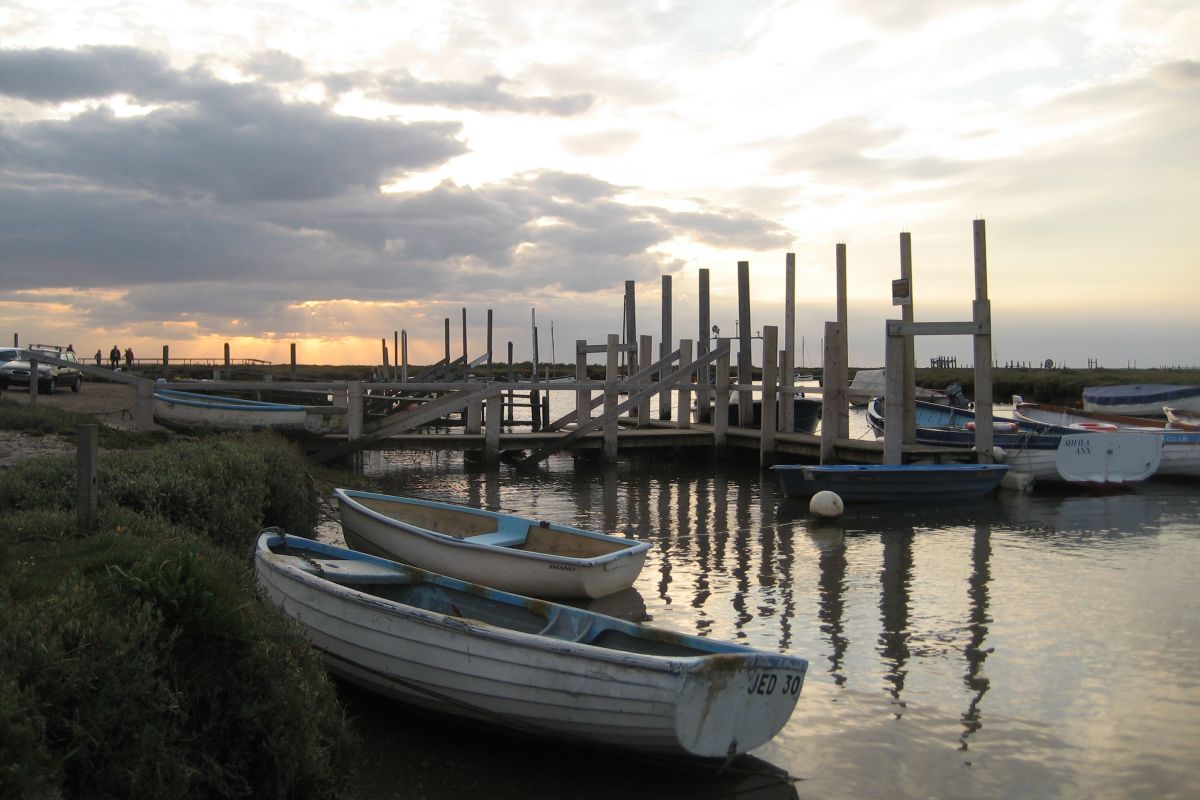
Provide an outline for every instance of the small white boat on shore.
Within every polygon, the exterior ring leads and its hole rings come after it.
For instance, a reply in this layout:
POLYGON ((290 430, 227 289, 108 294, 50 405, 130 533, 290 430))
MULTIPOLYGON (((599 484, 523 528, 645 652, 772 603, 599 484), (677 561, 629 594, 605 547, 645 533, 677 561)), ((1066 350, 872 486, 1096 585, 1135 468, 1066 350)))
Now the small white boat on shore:
POLYGON ((636 624, 582 609, 514 595, 334 546, 272 532, 261 533, 254 558, 257 579, 271 601, 302 625, 330 671, 379 694, 435 710, 553 738, 648 753, 724 758, 747 752, 769 741, 787 723, 801 691, 808 666, 805 659, 636 624))
POLYGON ((438 573, 516 593, 543 598, 599 598, 631 587, 644 565, 649 543, 498 512, 434 501, 339 488, 334 491, 347 544, 355 550, 405 562, 438 573))
POLYGON ((345 432, 346 423, 345 410, 331 406, 312 406, 270 402, 161 388, 154 390, 154 418, 156 423, 173 430, 190 431, 204 429, 223 431, 271 431, 287 435, 300 434, 316 436, 345 432))

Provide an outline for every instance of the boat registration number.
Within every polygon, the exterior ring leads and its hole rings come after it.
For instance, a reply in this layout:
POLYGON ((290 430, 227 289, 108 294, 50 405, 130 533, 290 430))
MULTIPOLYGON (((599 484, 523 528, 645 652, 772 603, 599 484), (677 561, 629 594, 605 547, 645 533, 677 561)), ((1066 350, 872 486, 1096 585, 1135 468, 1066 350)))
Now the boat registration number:
POLYGON ((778 692, 785 695, 795 696, 799 695, 803 681, 800 676, 788 674, 781 676, 771 673, 757 673, 752 676, 748 689, 748 694, 772 695, 778 692))

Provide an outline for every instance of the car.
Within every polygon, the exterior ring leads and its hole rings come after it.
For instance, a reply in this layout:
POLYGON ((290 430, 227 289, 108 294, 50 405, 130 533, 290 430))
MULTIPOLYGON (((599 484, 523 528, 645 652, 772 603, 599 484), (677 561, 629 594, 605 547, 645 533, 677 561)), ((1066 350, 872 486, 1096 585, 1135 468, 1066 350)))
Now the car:
POLYGON ((68 387, 74 392, 80 391, 82 384, 82 371, 76 366, 68 366, 46 363, 40 360, 39 356, 43 355, 77 364, 77 358, 73 350, 51 345, 31 345, 28 349, 10 348, 0 348, 0 390, 9 388, 14 385, 23 386, 30 386, 30 358, 38 359, 38 392, 44 394, 52 394, 56 388, 68 387))

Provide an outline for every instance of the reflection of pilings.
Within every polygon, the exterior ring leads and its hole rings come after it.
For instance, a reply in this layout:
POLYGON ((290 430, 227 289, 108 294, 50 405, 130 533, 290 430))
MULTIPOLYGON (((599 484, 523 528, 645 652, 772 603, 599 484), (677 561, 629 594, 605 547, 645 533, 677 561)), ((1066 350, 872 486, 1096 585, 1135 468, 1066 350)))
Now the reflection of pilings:
MULTIPOLYGON (((882 589, 880 606, 882 625, 880 640, 880 652, 886 662, 887 673, 884 679, 892 684, 891 694, 901 709, 905 706, 901 698, 907 672, 906 665, 911 653, 908 645, 909 631, 909 590, 912 574, 912 532, 897 534, 891 533, 883 534, 883 568, 881 572, 882 589)), ((900 717, 903 712, 896 710, 896 717, 900 717)))
POLYGON ((696 525, 694 535, 696 561, 699 566, 698 573, 704 583, 698 584, 693 606, 697 608, 702 607, 707 600, 709 593, 708 575, 712 559, 712 542, 713 534, 712 525, 716 505, 713 500, 713 488, 720 480, 700 481, 696 483, 695 517, 696 525))
POLYGON ((752 528, 751 511, 754 500, 744 485, 739 488, 735 505, 734 551, 735 563, 733 574, 736 588, 733 599, 733 607, 737 613, 735 621, 735 628, 740 631, 755 618, 749 610, 746 602, 751 589, 750 578, 750 540, 752 528))
POLYGON ((848 642, 844 634, 844 620, 847 562, 844 538, 839 531, 835 545, 821 547, 818 563, 819 569, 819 615, 822 633, 827 636, 830 646, 830 672, 838 686, 844 685, 846 678, 842 669, 848 642))
POLYGON ((763 516, 760 535, 761 547, 761 556, 758 585, 763 588, 774 587, 772 606, 772 612, 778 617, 780 626, 779 648, 785 650, 791 645, 792 621, 795 612, 794 595, 792 583, 792 571, 795 559, 790 525, 781 528, 778 517, 778 504, 773 502, 762 502, 763 516))
POLYGON ((990 581, 990 523, 980 522, 976 526, 972 555, 973 570, 969 581, 970 614, 968 629, 970 636, 964 651, 968 667, 964 680, 968 690, 974 693, 968 708, 961 717, 964 730, 960 740, 961 750, 968 749, 967 738, 982 727, 980 704, 990 686, 990 680, 983 675, 984 663, 991 648, 983 648, 991 620, 988 609, 989 603, 988 585, 990 581))

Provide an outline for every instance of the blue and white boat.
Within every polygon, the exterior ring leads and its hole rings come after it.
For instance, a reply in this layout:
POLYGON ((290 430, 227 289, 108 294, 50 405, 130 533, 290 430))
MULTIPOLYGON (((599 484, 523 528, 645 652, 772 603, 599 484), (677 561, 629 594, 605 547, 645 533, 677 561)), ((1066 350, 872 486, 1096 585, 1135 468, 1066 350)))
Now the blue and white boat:
POLYGON ((156 388, 154 392, 154 418, 157 423, 172 430, 269 431, 285 434, 325 435, 346 432, 345 410, 328 405, 305 405, 278 403, 162 388, 156 388))
POLYGON ((998 487, 1010 468, 1008 464, 907 464, 903 465, 777 465, 772 468, 785 495, 792 498, 810 498, 817 492, 827 490, 835 493, 846 503, 907 502, 943 502, 984 497, 998 487))
POLYGON ((512 592, 541 598, 599 598, 629 588, 640 574, 650 546, 648 542, 490 510, 437 501, 340 488, 334 490, 346 543, 356 550, 404 562, 442 574, 512 592))
POLYGON ((784 728, 800 695, 807 669, 806 659, 637 624, 587 610, 510 594, 331 545, 268 531, 259 536, 255 557, 256 578, 272 602, 301 624, 331 672, 377 693, 437 711, 506 726, 526 733, 635 751, 725 759, 763 745, 784 728))
MULTIPOLYGON (((1021 488, 1040 482, 1064 483, 1102 489, 1126 487, 1142 482, 1154 474, 1162 460, 1162 442, 1136 433, 1081 430, 999 417, 993 417, 993 444, 1000 461, 1011 466, 1003 484, 1021 488)), ((975 446, 975 413, 970 410, 916 401, 916 442, 931 445, 971 448, 975 446)), ((878 397, 868 405, 867 419, 878 435, 884 432, 884 403, 878 397)))
POLYGON ((1082 396, 1084 410, 1129 416, 1164 417, 1164 405, 1191 411, 1200 411, 1200 386, 1152 384, 1131 384, 1090 387, 1084 389, 1082 396))

